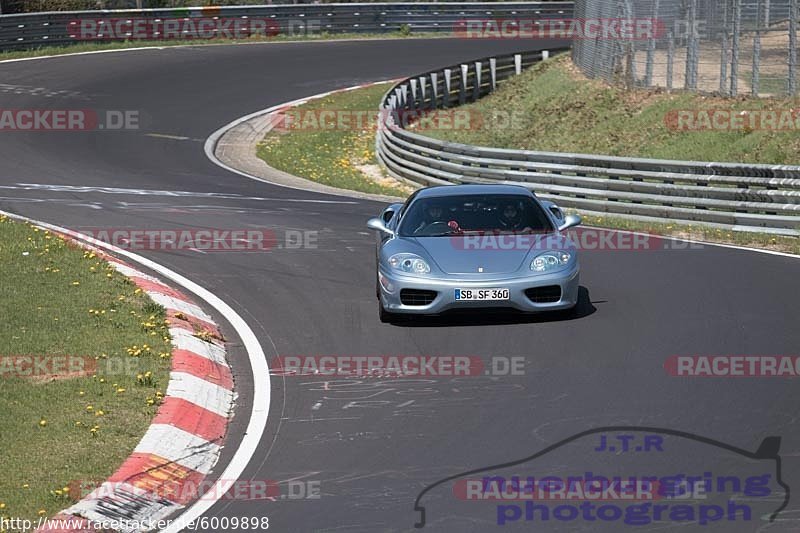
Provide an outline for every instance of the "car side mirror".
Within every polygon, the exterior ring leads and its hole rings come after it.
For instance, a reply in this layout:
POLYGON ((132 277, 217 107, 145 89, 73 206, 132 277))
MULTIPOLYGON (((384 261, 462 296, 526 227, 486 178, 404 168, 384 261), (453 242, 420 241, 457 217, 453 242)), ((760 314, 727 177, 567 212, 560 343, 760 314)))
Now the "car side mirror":
POLYGON ((553 205, 549 208, 551 212, 560 222, 563 222, 564 218, 564 214, 561 209, 557 206, 553 205))
POLYGON ((572 227, 580 225, 582 221, 581 217, 578 215, 566 215, 562 224, 558 228, 559 231, 563 231, 572 227))
POLYGON ((380 218, 372 218, 367 221, 367 227, 371 229, 379 231, 387 234, 393 236, 394 232, 386 226, 386 223, 380 218))

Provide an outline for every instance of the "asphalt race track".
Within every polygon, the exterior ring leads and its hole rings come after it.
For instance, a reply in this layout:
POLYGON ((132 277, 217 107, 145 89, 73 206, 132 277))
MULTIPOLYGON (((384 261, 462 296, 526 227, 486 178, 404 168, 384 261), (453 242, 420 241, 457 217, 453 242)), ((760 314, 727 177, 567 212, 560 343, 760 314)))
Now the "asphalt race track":
MULTIPOLYGON (((233 307, 255 331, 270 360, 277 355, 478 355, 489 368, 493 357, 524 357, 523 375, 378 379, 272 377, 272 397, 267 430, 244 476, 256 480, 305 480, 320 484, 320 498, 270 501, 228 499, 217 503, 206 516, 269 516, 271 530, 342 532, 410 531, 419 518, 413 503, 425 486, 469 470, 520 459, 580 432, 604 426, 647 426, 691 433, 754 452, 765 437, 780 436, 783 480, 800 492, 800 390, 796 379, 688 379, 669 376, 663 366, 670 355, 800 355, 800 262, 792 258, 718 247, 632 252, 598 251, 581 255, 583 300, 577 318, 561 320, 504 315, 451 317, 393 325, 379 323, 374 290, 374 239, 363 223, 382 208, 375 202, 287 189, 243 178, 215 166, 204 156, 203 143, 211 132, 240 116, 296 98, 366 82, 397 77, 501 51, 556 44, 509 41, 402 40, 171 48, 0 64, 0 108, 140 110, 142 128, 132 132, 0 132, 0 209, 78 230, 105 228, 262 228, 318 231, 318 248, 251 253, 199 253, 189 250, 139 252, 208 288, 233 307), (172 196, 157 191, 186 191, 172 196)), ((492 512, 473 517, 458 510, 463 502, 441 493, 427 508, 426 530, 462 532, 494 530, 492 512)), ((220 466, 230 459, 247 421, 252 385, 246 354, 228 327, 240 406, 220 466)), ((799 531, 800 499, 793 498, 774 523, 759 515, 749 522, 720 522, 687 528, 693 531, 799 531)), ((566 446, 537 464, 566 475, 572 464, 581 472, 602 460, 592 447, 566 446)), ((519 520, 517 528, 552 531, 620 531, 628 528, 616 522, 558 521, 532 523, 519 520)), ((690 452, 675 448, 645 456, 661 468, 684 472, 690 452)), ((731 460, 729 450, 707 451, 702 468, 712 469, 731 460)), ((677 530, 678 523, 638 526, 638 530, 677 530)))

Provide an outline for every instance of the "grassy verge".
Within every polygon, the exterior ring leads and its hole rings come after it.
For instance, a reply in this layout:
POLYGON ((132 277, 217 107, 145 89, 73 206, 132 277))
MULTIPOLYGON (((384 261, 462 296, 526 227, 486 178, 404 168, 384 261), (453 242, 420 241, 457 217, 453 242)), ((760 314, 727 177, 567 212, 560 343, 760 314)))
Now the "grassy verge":
POLYGON ((94 254, 77 247, 48 232, 0 216, 0 261, 3 277, 0 287, 0 316, 4 317, 0 337, 0 459, 4 469, 0 481, 0 517, 30 519, 51 515, 73 503, 78 491, 65 489, 79 480, 106 479, 130 454, 152 420, 168 380, 170 341, 164 322, 164 309, 150 301, 143 292, 94 254), (30 373, 21 356, 36 356, 47 365, 30 373), (67 373, 56 364, 84 370, 83 375, 67 373))
MULTIPOLYGON (((583 225, 626 230, 658 235, 672 236, 693 241, 728 244, 784 252, 800 255, 800 239, 794 237, 780 236, 758 233, 732 231, 714 228, 697 224, 693 225, 675 224, 631 220, 610 216, 592 216, 582 215, 583 225)), ((581 214, 576 210, 567 209, 568 212, 581 214)))
POLYGON ((480 128, 425 131, 426 135, 455 142, 504 148, 601 154, 623 156, 706 161, 726 161, 750 163, 799 164, 800 131, 679 131, 668 128, 666 118, 671 111, 686 110, 732 109, 737 111, 770 109, 777 110, 797 109, 800 99, 757 99, 744 97, 733 99, 678 92, 670 94, 662 90, 646 90, 628 91, 594 80, 587 80, 572 65, 568 56, 564 55, 543 63, 504 83, 497 92, 463 108, 488 118, 480 128), (510 128, 506 120, 490 120, 494 110, 510 111, 513 117, 510 128))
POLYGON ((148 47, 211 45, 219 45, 266 42, 311 41, 316 41, 350 39, 389 39, 446 37, 446 35, 431 33, 418 33, 412 34, 396 32, 383 34, 361 33, 324 33, 313 35, 299 36, 279 35, 271 37, 255 37, 248 39, 237 39, 147 40, 118 41, 105 43, 90 43, 78 41, 74 44, 63 46, 46 46, 30 50, 10 51, 0 52, 0 61, 4 60, 68 54, 73 53, 148 47))
POLYGON ((270 132, 258 146, 258 156, 273 167, 291 174, 334 187, 372 193, 404 196, 410 190, 391 178, 385 177, 375 158, 374 149, 375 137, 374 120, 365 118, 362 122, 363 128, 357 128, 355 118, 359 113, 375 118, 381 96, 388 90, 389 84, 381 84, 362 89, 334 94, 322 99, 312 101, 296 108, 290 114, 297 117, 296 126, 270 132), (346 120, 321 121, 321 126, 316 120, 322 110, 339 112, 346 120))
MULTIPOLYGON (((695 134, 667 132, 662 117, 671 109, 689 109, 704 102, 711 108, 716 100, 694 95, 672 95, 650 92, 635 96, 592 82, 576 81, 576 74, 568 67, 564 58, 558 58, 505 83, 498 92, 471 106, 489 114, 493 108, 509 110, 524 104, 522 116, 530 116, 531 123, 522 130, 479 129, 475 130, 423 130, 425 135, 461 142, 513 148, 627 154, 635 153, 640 156, 685 159, 706 159, 780 162, 800 154, 800 137, 797 133, 741 134, 700 133, 711 136, 705 142, 714 150, 709 154, 692 138, 695 134), (538 105, 559 108, 559 113, 540 114, 533 108, 538 105), (741 138, 739 142, 725 142, 726 137, 741 138)), ((389 192, 375 186, 374 182, 363 172, 363 163, 374 164, 374 129, 357 132, 307 130, 286 133, 271 133, 258 147, 259 156, 273 166, 292 174, 339 187, 370 192, 389 192)), ((704 226, 637 221, 610 216, 583 216, 587 225, 774 250, 800 254, 800 239, 766 234, 728 231, 704 226)), ((346 92, 300 106, 299 110, 375 110, 386 85, 346 92)), ((753 109, 752 101, 734 100, 734 104, 753 109)), ((390 194, 405 194, 394 186, 390 194)))

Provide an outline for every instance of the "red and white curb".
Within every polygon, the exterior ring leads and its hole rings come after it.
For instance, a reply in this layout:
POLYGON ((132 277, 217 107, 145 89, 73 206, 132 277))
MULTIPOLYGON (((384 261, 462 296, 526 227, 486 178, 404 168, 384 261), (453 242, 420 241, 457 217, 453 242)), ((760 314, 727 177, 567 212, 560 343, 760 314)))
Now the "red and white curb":
POLYGON ((75 241, 79 246, 91 250, 132 281, 155 302, 166 308, 168 324, 173 346, 170 378, 164 398, 151 425, 130 456, 111 477, 80 501, 52 518, 37 531, 50 533, 92 531, 92 524, 114 523, 124 533, 142 531, 141 524, 157 522, 172 514, 197 497, 197 489, 218 460, 235 397, 233 390, 234 383, 219 330, 213 319, 188 297, 157 279, 89 244, 75 241))

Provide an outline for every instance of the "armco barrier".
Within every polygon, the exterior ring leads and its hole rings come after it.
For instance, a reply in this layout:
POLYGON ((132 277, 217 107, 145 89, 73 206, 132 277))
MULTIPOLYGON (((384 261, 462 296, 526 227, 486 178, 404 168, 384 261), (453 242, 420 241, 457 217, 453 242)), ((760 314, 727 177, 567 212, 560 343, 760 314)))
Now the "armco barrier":
MULTIPOLYGON (((306 31, 316 33, 386 33, 399 31, 448 33, 453 31, 457 23, 466 19, 521 19, 568 18, 572 16, 573 2, 477 2, 455 3, 378 3, 306 4, 208 7, 202 8, 82 11, 0 15, 0 50, 27 49, 50 45, 64 45, 87 41, 76 37, 79 33, 79 21, 83 19, 127 19, 160 21, 172 19, 213 18, 213 17, 239 19, 265 18, 274 22, 277 34, 301 35, 306 31)), ((92 40, 107 42, 107 36, 92 40)))
POLYGON ((433 139, 401 128, 397 113, 451 107, 475 100, 492 92, 499 82, 561 50, 548 51, 536 51, 481 59, 418 75, 401 82, 388 91, 381 104, 383 125, 377 132, 376 151, 380 162, 393 177, 426 185, 462 183, 513 183, 528 187, 541 197, 586 214, 607 214, 622 218, 665 222, 700 223, 731 229, 800 236, 800 166, 750 165, 731 163, 676 161, 503 149, 467 145, 433 139))

